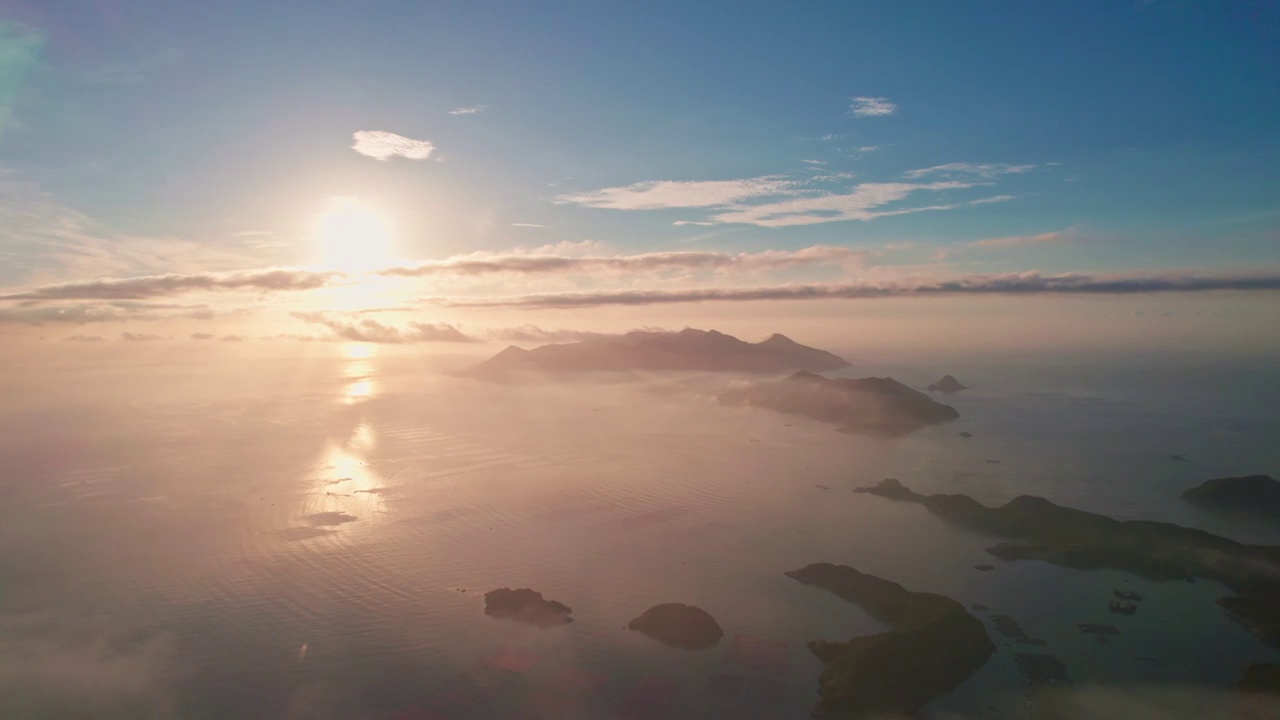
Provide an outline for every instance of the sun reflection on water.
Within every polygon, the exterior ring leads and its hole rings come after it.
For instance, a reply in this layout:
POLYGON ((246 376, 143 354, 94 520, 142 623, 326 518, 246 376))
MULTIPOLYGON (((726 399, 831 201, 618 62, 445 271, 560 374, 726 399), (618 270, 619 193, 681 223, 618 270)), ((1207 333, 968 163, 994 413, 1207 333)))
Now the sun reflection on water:
POLYGON ((345 359, 342 368, 342 375, 350 381, 345 387, 342 399, 346 404, 353 404, 370 399, 376 391, 376 384, 373 378, 374 366, 371 360, 375 354, 375 346, 368 343, 347 343, 342 346, 342 354, 345 359))

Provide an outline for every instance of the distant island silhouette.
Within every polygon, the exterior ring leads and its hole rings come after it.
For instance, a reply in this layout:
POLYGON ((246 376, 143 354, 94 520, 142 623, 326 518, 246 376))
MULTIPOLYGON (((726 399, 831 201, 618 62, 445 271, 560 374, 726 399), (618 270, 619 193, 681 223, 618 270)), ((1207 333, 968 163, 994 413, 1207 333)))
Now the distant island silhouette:
POLYGON ((758 406, 785 413, 801 415, 840 425, 842 431, 880 435, 903 435, 927 426, 958 418, 959 414, 954 408, 937 402, 926 395, 891 378, 831 379, 806 371, 800 371, 779 382, 762 381, 721 393, 719 399, 722 404, 758 406))
POLYGON ((633 331, 621 335, 592 338, 575 343, 551 344, 531 349, 509 346, 491 358, 466 370, 460 374, 485 379, 504 379, 524 374, 641 371, 710 371, 760 373, 772 373, 798 370, 829 371, 849 367, 848 361, 829 352, 800 344, 781 334, 775 334, 760 342, 750 343, 714 330, 690 329, 674 332, 633 331))
POLYGON ((969 389, 968 387, 960 383, 954 376, 947 374, 938 381, 927 386, 928 391, 935 392, 952 393, 969 389))
POLYGON ((1181 496, 1184 500, 1207 509, 1230 511, 1255 515, 1280 516, 1280 482, 1266 475, 1245 476, 1211 479, 1196 487, 1183 492, 1181 496))

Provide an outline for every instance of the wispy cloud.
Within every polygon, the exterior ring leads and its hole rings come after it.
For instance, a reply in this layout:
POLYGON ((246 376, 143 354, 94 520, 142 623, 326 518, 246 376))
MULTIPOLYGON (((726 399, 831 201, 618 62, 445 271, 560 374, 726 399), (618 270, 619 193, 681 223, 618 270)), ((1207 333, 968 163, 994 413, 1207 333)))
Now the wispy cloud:
POLYGON ((156 334, 142 333, 134 333, 125 331, 120 334, 120 340, 131 342, 138 342, 162 340, 166 338, 156 334))
POLYGON ((119 279, 105 279, 48 285, 27 290, 0 295, 0 300, 19 301, 69 300, 139 300, 202 291, 241 291, 264 292, 300 291, 323 287, 344 274, 336 272, 320 272, 292 269, 268 269, 227 273, 171 274, 119 279))
POLYGON ((1000 175, 1024 173, 1037 168, 1034 164, 1017 165, 994 163, 950 163, 908 171, 903 176, 909 179, 917 179, 930 175, 937 175, 946 177, 971 176, 989 179, 1000 175))
POLYGON ((475 105, 477 106, 461 107, 449 111, 449 115, 471 115, 480 113, 487 109, 487 106, 483 105, 475 105))
MULTIPOLYGON (((119 301, 103 303, 61 303, 46 305, 41 302, 24 301, 17 307, 0 308, 0 324, 22 324, 36 326, 51 324, 83 324, 129 321, 194 320, 211 320, 219 315, 208 305, 176 305, 119 301)), ((223 314, 237 314, 236 310, 223 314)))
POLYGON ((529 223, 516 223, 514 222, 509 224, 512 227, 529 228, 540 229, 545 229, 547 226, 541 224, 529 223))
POLYGON ((463 333, 458 327, 445 323, 433 323, 411 322, 404 328, 387 325, 368 318, 352 321, 333 317, 325 313, 303 312, 293 312, 291 316, 306 323, 325 326, 333 332, 335 338, 360 342, 399 344, 431 342, 446 342, 463 343, 478 342, 479 340, 463 333))
POLYGON ((1057 295, 1175 293, 1218 291, 1280 291, 1280 273, 1221 275, 1170 274, 1093 276, 1078 274, 1044 275, 1034 270, 1020 273, 963 276, 928 280, 909 279, 876 283, 818 284, 672 290, 605 291, 529 295, 495 298, 436 298, 433 303, 457 307, 576 308, 614 305, 644 305, 677 303, 879 298, 960 295, 1057 295))
POLYGON ((492 339, 507 342, 536 343, 553 343, 576 342, 589 339, 608 337, 607 333, 563 329, 545 330, 535 325, 524 325, 519 327, 504 328, 488 331, 487 336, 492 339))
POLYGON ((820 166, 828 164, 827 161, 818 160, 814 159, 802 159, 801 162, 803 163, 820 166))
POLYGON ((746 224, 768 227, 783 227, 853 220, 865 220, 919 212, 945 210, 1006 200, 1008 196, 972 201, 956 201, 911 207, 885 207, 904 200, 913 193, 955 190, 993 184, 996 175, 1025 171, 1033 166, 951 164, 910 171, 907 176, 918 179, 931 174, 944 176, 930 182, 874 182, 850 184, 855 175, 844 172, 794 176, 774 175, 726 181, 653 181, 556 197, 556 202, 619 210, 706 209, 711 211, 710 218, 675 220, 674 225, 746 224))
POLYGON ((775 175, 735 180, 711 181, 648 181, 625 186, 557 196, 554 201, 561 204, 576 204, 589 207, 628 210, 716 207, 761 197, 792 193, 797 187, 797 182, 775 175))
POLYGON ((363 155, 384 161, 396 156, 414 160, 428 159, 436 147, 429 141, 413 139, 385 131, 358 131, 353 134, 354 141, 352 149, 363 155))
POLYGON ((979 240, 969 244, 970 247, 984 249, 1002 249, 1070 242, 1080 239, 1080 232, 1078 228, 1072 227, 1064 230, 1028 235, 998 237, 979 240))
POLYGON ((94 335, 73 335, 64 338, 65 341, 78 342, 101 342, 105 340, 102 336, 94 335))
POLYGON ((769 227, 780 227, 815 224, 846 220, 862 220, 927 211, 953 209, 964 203, 956 203, 884 210, 878 208, 900 201, 917 192, 961 189, 973 187, 974 183, 946 181, 929 183, 866 183, 855 186, 851 192, 826 194, 810 197, 799 197, 766 204, 743 206, 714 215, 712 219, 721 223, 741 223, 769 227))
POLYGON ((1007 194, 1003 195, 998 195, 974 200, 969 202, 970 205, 978 205, 1000 203, 1010 201, 1016 199, 1016 196, 1007 194))
POLYGON ((897 110, 897 105, 885 97, 858 96, 850 98, 850 113, 856 117, 873 117, 893 115, 897 110))
POLYGON ((735 253, 704 251, 662 252, 612 256, 590 256, 515 254, 477 254, 455 257, 408 266, 383 269, 378 273, 391 276, 414 277, 442 275, 475 276, 505 273, 519 275, 536 275, 609 272, 626 273, 727 270, 756 271, 779 270, 801 266, 845 264, 857 265, 867 257, 865 252, 849 248, 832 246, 812 246, 796 251, 769 250, 753 253, 735 253))
POLYGON ((193 333, 189 336, 191 340, 204 341, 213 340, 216 336, 212 334, 208 333, 193 333))

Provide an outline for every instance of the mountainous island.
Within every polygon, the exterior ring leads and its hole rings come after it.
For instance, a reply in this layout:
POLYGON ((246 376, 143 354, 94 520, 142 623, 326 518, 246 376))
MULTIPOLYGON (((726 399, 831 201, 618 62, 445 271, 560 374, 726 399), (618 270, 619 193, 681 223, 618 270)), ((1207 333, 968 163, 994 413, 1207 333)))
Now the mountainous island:
POLYGON ((933 392, 953 393, 968 389, 968 387, 960 383, 954 376, 947 374, 938 381, 927 386, 928 391, 933 392))
POLYGON ((575 343, 551 344, 529 349, 510 346, 489 359, 466 370, 462 374, 483 379, 508 379, 522 375, 636 371, 709 371, 755 373, 774 373, 801 370, 824 372, 848 367, 849 363, 837 355, 798 343, 778 333, 760 342, 750 343, 714 330, 690 329, 674 332, 633 331, 621 335, 592 338, 575 343))
POLYGON ((761 381, 726 391, 719 395, 720 403, 730 405, 751 405, 840 425, 842 431, 880 435, 900 435, 959 417, 959 413, 953 408, 935 401, 927 395, 889 378, 828 378, 806 371, 800 371, 783 380, 776 382, 761 381))
POLYGON ((1207 509, 1280 517, 1280 482, 1267 475, 1252 475, 1246 476, 1211 479, 1196 487, 1185 491, 1181 496, 1184 500, 1207 509))
POLYGON ((804 584, 821 587, 858 606, 891 627, 885 632, 838 642, 818 640, 809 643, 809 649, 826 665, 819 682, 820 698, 813 710, 814 717, 883 717, 889 713, 910 715, 929 701, 956 688, 989 659, 996 649, 982 622, 952 598, 935 594, 909 591, 899 584, 844 566, 821 562, 784 574, 804 584))

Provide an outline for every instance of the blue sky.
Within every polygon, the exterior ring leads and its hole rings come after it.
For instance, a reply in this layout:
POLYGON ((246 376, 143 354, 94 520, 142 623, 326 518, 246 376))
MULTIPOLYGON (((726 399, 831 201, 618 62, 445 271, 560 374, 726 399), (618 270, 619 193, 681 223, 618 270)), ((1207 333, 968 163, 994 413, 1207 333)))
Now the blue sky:
MULTIPOLYGON (((967 273, 1273 270, 1280 258, 1280 11, 1274 3, 1174 0, 1050 3, 984 2, 466 3, 46 2, 2 1, 0 166, 6 221, 0 231, 0 286, 203 270, 219 272, 308 263, 315 217, 332 197, 359 197, 394 225, 399 262, 574 243, 597 254, 706 251, 750 254, 830 245, 869 253, 875 265, 967 273), (380 159, 352 150, 357 133, 393 133, 427 152, 380 159), (64 243, 84 241, 95 250, 66 252, 64 243)), ((856 279, 832 270, 813 279, 856 279)))

